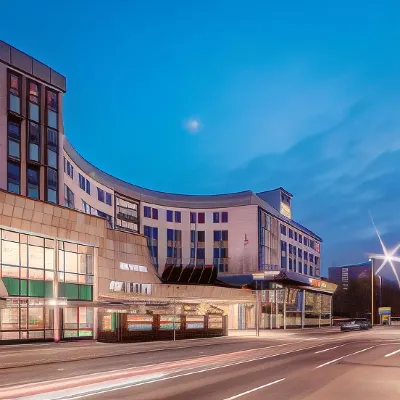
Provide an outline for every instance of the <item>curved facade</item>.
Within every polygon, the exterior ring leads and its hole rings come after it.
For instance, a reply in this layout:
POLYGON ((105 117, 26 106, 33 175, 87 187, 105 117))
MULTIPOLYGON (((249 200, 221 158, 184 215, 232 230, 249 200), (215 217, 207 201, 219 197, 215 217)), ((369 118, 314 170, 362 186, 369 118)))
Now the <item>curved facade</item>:
POLYGON ((166 193, 147 189, 125 182, 106 173, 85 160, 73 147, 64 137, 63 150, 65 160, 64 183, 73 194, 74 202, 73 207, 86 212, 105 216, 114 229, 138 231, 148 237, 149 249, 160 276, 165 280, 173 282, 213 282, 218 275, 250 273, 265 270, 287 269, 306 275, 319 277, 320 273, 320 256, 321 238, 306 228, 291 219, 291 205, 292 195, 281 188, 256 194, 251 191, 214 195, 189 195, 166 193), (86 190, 85 180, 89 182, 90 191, 86 190), (108 193, 108 202, 102 192, 108 193))
POLYGON ((258 193, 250 191, 215 195, 190 195, 165 193, 147 189, 125 182, 98 169, 78 153, 64 136, 62 101, 66 88, 66 78, 36 60, 0 41, 0 92, 6 94, 0 98, 0 189, 36 199, 54 203, 105 218, 111 228, 144 234, 147 238, 151 256, 160 276, 169 281, 208 282, 214 281, 217 275, 239 274, 268 270, 285 269, 311 276, 319 276, 321 238, 292 219, 291 210, 292 195, 282 188, 258 193))

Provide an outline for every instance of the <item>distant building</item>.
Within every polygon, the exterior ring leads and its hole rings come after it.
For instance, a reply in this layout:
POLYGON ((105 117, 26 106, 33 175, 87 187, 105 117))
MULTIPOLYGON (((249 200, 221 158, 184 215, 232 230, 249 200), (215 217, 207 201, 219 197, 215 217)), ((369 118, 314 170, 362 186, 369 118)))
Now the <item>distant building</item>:
POLYGON ((342 289, 344 290, 348 290, 350 280, 356 279, 362 275, 362 276, 371 274, 371 261, 366 262, 357 264, 352 264, 343 266, 333 267, 329 268, 329 281, 338 284, 338 290, 342 289))

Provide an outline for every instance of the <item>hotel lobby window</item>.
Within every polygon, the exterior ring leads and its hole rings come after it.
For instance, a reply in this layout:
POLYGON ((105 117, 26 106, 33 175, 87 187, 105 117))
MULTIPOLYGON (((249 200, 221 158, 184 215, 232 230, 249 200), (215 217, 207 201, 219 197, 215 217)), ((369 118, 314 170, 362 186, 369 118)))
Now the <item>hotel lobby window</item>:
POLYGON ((59 272, 58 276, 59 282, 59 297, 65 297, 72 300, 86 300, 91 301, 93 296, 93 248, 88 246, 83 246, 67 242, 59 242, 59 272))

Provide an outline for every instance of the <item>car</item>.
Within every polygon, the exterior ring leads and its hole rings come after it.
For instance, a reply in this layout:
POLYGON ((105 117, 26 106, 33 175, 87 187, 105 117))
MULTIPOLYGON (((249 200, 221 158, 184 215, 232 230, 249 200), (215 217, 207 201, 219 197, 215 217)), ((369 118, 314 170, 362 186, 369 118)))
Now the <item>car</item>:
POLYGON ((363 330, 367 330, 372 328, 371 322, 365 318, 361 318, 359 319, 355 319, 355 323, 360 325, 360 329, 363 330))
POLYGON ((351 321, 349 322, 343 323, 340 328, 342 332, 357 331, 361 330, 361 325, 355 321, 351 321))

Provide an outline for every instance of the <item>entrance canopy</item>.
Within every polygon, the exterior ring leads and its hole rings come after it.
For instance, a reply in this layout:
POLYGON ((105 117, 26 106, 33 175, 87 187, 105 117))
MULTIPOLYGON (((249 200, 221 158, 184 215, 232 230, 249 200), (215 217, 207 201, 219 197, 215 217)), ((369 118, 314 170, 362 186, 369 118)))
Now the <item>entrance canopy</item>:
POLYGON ((276 271, 265 271, 253 274, 241 275, 230 275, 222 276, 219 278, 229 284, 256 289, 267 289, 271 287, 271 283, 279 284, 285 287, 294 287, 322 293, 332 294, 336 291, 337 285, 319 278, 310 277, 290 271, 282 270, 276 271))

